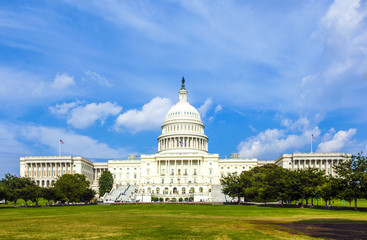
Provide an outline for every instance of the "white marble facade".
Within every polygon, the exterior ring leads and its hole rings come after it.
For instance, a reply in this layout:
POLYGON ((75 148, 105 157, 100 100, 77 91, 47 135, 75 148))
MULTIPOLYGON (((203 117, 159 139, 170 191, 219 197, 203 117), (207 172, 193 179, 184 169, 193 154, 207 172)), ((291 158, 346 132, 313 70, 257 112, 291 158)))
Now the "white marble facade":
POLYGON ((331 166, 351 156, 341 153, 304 153, 284 154, 274 161, 262 161, 255 158, 240 158, 238 154, 231 154, 231 158, 220 159, 219 154, 212 154, 208 152, 208 143, 209 139, 204 132, 205 127, 198 111, 187 101, 187 92, 183 81, 179 94, 179 102, 170 109, 162 126, 162 133, 158 138, 158 153, 149 155, 141 155, 139 159, 136 155, 129 155, 128 160, 110 160, 106 162, 92 162, 82 157, 64 156, 54 156, 24 157, 20 158, 20 175, 32 178, 41 186, 49 186, 61 175, 67 173, 80 173, 86 175, 93 188, 98 189, 98 178, 103 171, 108 170, 114 175, 114 189, 124 189, 123 186, 135 186, 134 198, 143 201, 150 201, 151 196, 167 198, 183 198, 194 197, 194 201, 214 201, 215 198, 212 193, 212 189, 218 190, 220 186, 220 178, 232 173, 240 173, 265 164, 272 163, 292 170, 310 167, 314 167, 325 170, 327 174, 334 174, 331 166))

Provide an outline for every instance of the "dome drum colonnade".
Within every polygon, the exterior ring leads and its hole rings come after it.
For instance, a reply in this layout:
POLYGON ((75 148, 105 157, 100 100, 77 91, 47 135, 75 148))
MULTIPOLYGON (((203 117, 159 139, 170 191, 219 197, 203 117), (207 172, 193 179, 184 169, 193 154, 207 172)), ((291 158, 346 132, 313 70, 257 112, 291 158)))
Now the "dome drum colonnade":
POLYGON ((179 100, 177 104, 170 109, 166 116, 166 119, 162 126, 162 134, 158 138, 158 152, 168 151, 173 150, 197 150, 201 151, 208 152, 208 137, 204 134, 204 130, 205 126, 201 120, 199 112, 187 101, 187 91, 185 88, 184 79, 183 77, 181 88, 179 92, 179 100))

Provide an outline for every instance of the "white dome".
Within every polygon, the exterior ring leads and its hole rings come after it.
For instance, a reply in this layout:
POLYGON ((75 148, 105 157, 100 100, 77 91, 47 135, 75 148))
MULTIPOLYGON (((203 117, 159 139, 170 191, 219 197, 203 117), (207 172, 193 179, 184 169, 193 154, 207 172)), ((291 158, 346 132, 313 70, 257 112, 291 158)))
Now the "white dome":
POLYGON ((200 115, 196 108, 195 108, 190 104, 187 102, 179 102, 169 110, 166 116, 166 121, 182 119, 188 120, 201 121, 200 115))
POLYGON ((163 152, 170 153, 174 152, 180 153, 184 151, 195 152, 201 151, 208 152, 208 138, 204 132, 205 126, 201 120, 199 112, 187 101, 187 92, 184 83, 185 81, 183 77, 181 88, 179 92, 179 100, 176 105, 171 108, 166 115, 166 119, 162 126, 162 134, 158 138, 158 152, 163 152))

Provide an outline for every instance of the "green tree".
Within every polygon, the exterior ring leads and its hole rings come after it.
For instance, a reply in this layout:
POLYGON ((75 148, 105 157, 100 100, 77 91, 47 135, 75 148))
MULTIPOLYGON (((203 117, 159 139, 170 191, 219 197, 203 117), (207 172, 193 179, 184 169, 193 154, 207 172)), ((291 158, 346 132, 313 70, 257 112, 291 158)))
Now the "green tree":
POLYGON ((242 197, 243 197, 245 202, 253 200, 257 195, 258 197, 258 191, 257 186, 254 185, 254 179, 253 172, 251 171, 243 171, 240 175, 240 180, 243 188, 242 191, 242 197))
POLYGON ((41 189, 42 197, 49 202, 47 203, 50 204, 50 202, 52 199, 55 203, 56 202, 63 199, 54 187, 46 187, 41 189))
POLYGON ((238 175, 234 173, 235 174, 231 174, 231 172, 229 175, 220 179, 222 187, 222 191, 224 194, 229 196, 233 198, 237 197, 238 199, 237 201, 239 205, 240 203, 241 197, 243 197, 243 191, 244 187, 243 183, 238 175))
POLYGON ((6 199, 6 194, 5 187, 1 179, 0 184, 0 200, 5 199, 6 199))
POLYGON ((253 176, 256 188, 258 189, 259 199, 263 200, 265 203, 272 200, 280 200, 283 202, 285 195, 285 188, 286 180, 284 179, 287 174, 287 170, 274 164, 266 164, 266 165, 254 168, 249 172, 253 172, 254 176, 253 176))
POLYGON ((16 206, 17 201, 21 198, 21 194, 22 184, 19 177, 10 174, 6 174, 5 176, 6 177, 2 179, 2 184, 4 187, 6 198, 6 200, 12 201, 14 202, 14 206, 16 206))
POLYGON ((33 195, 32 195, 30 200, 36 204, 37 206, 38 204, 38 203, 42 196, 42 188, 40 186, 36 185, 32 186, 34 194, 33 192, 33 195))
POLYGON ((330 205, 330 201, 335 198, 339 195, 339 191, 337 179, 336 179, 332 177, 327 177, 323 183, 321 184, 323 185, 318 186, 317 192, 318 196, 324 199, 325 200, 325 204, 328 205, 328 200, 330 205))
POLYGON ((301 198, 301 208, 303 208, 303 203, 306 198, 306 205, 308 202, 308 198, 315 196, 318 186, 322 184, 324 180, 325 177, 324 172, 314 168, 309 168, 305 169, 301 169, 294 171, 293 180, 294 186, 292 188, 298 192, 301 198))
POLYGON ((54 186, 56 190, 64 199, 68 201, 68 203, 73 202, 81 202, 85 200, 82 196, 86 193, 85 192, 89 187, 89 182, 84 175, 80 174, 64 174, 57 180, 54 186))
POLYGON ((82 193, 81 197, 81 201, 85 203, 86 204, 90 203, 94 198, 96 194, 96 191, 90 188, 86 188, 82 193))
POLYGON ((334 165, 335 172, 339 178, 339 182, 343 192, 348 193, 354 200, 354 210, 357 210, 357 204, 358 198, 367 198, 366 192, 367 188, 367 158, 361 154, 364 153, 358 153, 358 155, 352 155, 351 159, 349 159, 337 165, 334 165))
POLYGON ((103 171, 99 179, 99 196, 102 197, 106 192, 110 192, 113 186, 114 181, 113 176, 111 172, 107 170, 108 171, 103 171))
POLYGON ((29 200, 34 201, 32 200, 36 197, 35 196, 40 194, 38 190, 37 192, 37 188, 39 188, 34 181, 28 178, 22 177, 17 180, 20 182, 20 186, 21 186, 19 190, 20 194, 20 198, 21 198, 25 201, 25 205, 27 206, 29 200))

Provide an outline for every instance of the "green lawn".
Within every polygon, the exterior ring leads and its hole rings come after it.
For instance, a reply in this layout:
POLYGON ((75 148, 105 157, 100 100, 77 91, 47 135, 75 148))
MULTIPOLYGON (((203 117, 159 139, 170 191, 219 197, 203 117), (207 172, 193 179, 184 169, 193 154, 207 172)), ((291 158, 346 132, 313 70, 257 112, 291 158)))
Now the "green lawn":
POLYGON ((367 212, 361 212, 341 210, 334 210, 279 208, 252 206, 222 205, 218 206, 206 205, 159 204, 140 204, 136 205, 100 205, 29 208, 0 209, 0 239, 140 239, 196 239, 200 238, 207 239, 314 239, 300 233, 272 224, 275 223, 310 222, 358 222, 367 223, 367 212))

